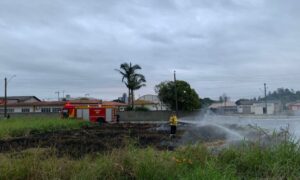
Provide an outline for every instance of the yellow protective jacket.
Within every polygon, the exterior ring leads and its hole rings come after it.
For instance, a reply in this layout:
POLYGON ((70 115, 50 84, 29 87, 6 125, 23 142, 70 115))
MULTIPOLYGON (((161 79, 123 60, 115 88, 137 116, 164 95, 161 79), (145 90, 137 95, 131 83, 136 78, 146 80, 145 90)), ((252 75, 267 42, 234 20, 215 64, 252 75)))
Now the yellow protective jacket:
POLYGON ((173 126, 177 126, 178 120, 176 115, 172 115, 169 120, 170 125, 173 126))

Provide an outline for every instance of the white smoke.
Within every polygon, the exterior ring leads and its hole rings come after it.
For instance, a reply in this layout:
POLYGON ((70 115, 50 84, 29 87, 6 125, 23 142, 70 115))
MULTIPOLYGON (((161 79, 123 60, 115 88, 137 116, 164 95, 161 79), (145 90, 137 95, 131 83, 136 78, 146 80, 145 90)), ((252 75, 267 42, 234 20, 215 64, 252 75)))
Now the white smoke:
POLYGON ((293 135, 296 139, 300 139, 300 116, 269 116, 241 115, 218 115, 208 110, 203 110, 179 119, 183 123, 192 124, 186 131, 182 138, 182 143, 190 142, 190 143, 222 140, 226 142, 227 144, 239 142, 244 140, 251 141, 265 141, 265 143, 270 143, 266 141, 271 141, 271 137, 274 131, 280 134, 288 129, 289 133, 293 135))

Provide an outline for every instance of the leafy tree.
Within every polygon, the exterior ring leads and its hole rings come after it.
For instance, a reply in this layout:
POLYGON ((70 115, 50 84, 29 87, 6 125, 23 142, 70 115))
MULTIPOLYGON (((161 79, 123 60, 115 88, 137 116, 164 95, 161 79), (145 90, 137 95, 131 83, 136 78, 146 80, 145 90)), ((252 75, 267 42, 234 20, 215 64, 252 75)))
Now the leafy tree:
POLYGON ((205 107, 203 108, 208 107, 212 104, 216 102, 216 101, 213 100, 209 98, 202 98, 204 99, 200 99, 200 101, 201 107, 205 107))
POLYGON ((131 108, 134 109, 134 91, 139 89, 144 86, 145 86, 146 79, 145 79, 144 75, 137 73, 137 71, 143 69, 138 65, 136 64, 134 65, 133 66, 131 62, 128 64, 129 63, 125 63, 121 64, 119 69, 115 69, 122 75, 122 81, 126 86, 128 89, 129 100, 129 104, 131 104, 131 108))
MULTIPOLYGON (((179 81, 176 81, 177 92, 178 102, 178 108, 179 110, 190 111, 200 108, 200 104, 199 97, 195 90, 191 88, 189 84, 187 82, 177 80, 179 81)), ((172 110, 176 110, 176 104, 175 87, 175 83, 172 81, 166 81, 156 85, 155 90, 158 95, 159 99, 164 103, 168 105, 172 110)))
POLYGON ((125 102, 119 99, 115 99, 111 101, 114 101, 112 102, 124 103, 125 103, 125 102))
MULTIPOLYGON (((299 101, 300 99, 300 91, 295 91, 292 89, 282 88, 278 88, 277 90, 273 92, 269 92, 266 98, 268 99, 266 100, 278 100, 282 102, 284 104, 291 102, 299 101)), ((265 100, 265 98, 259 98, 259 100, 265 100)))

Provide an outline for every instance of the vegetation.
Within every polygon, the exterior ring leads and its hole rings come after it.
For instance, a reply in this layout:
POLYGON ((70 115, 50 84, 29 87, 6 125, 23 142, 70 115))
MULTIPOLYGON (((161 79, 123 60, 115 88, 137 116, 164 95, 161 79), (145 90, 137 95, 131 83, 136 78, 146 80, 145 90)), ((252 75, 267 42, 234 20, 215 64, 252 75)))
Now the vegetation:
POLYGON ((136 106, 135 111, 148 111, 150 110, 146 107, 137 107, 136 106))
POLYGON ((27 135, 33 132, 44 132, 63 129, 72 129, 79 128, 85 124, 86 122, 78 120, 67 119, 53 118, 45 116, 38 116, 34 117, 30 116, 26 117, 22 117, 17 117, 6 120, 0 120, 0 139, 4 138, 27 135))
MULTIPOLYGON (((134 146, 130 139, 127 146, 121 149, 116 149, 110 152, 95 154, 90 154, 79 159, 75 159, 68 155, 62 156, 53 149, 49 148, 45 149, 29 149, 20 152, 0 153, 0 179, 89 179, 297 179, 300 175, 300 147, 298 143, 286 140, 281 143, 262 147, 258 144, 246 142, 238 147, 230 147, 226 149, 218 151, 211 151, 205 146, 200 144, 192 146, 181 147, 174 151, 162 151, 149 147, 145 149, 141 149, 134 146)), ((78 128, 83 125, 83 121, 60 119, 41 117, 25 117, 23 118, 4 120, 0 121, 0 127, 1 137, 25 135, 33 131, 38 131, 40 132, 61 129, 78 128)))
POLYGON ((203 146, 193 146, 183 147, 173 152, 167 151, 159 151, 152 148, 140 149, 130 146, 124 149, 116 150, 106 154, 91 155, 77 160, 66 157, 58 158, 55 154, 55 150, 45 149, 33 149, 18 153, 0 154, 0 179, 101 179, 297 179, 300 175, 300 152, 298 144, 287 142, 267 148, 262 148, 257 145, 246 145, 240 148, 232 148, 226 149, 217 154, 213 154, 203 146))
MULTIPOLYGON (((300 91, 295 91, 292 89, 278 88, 277 90, 273 92, 269 92, 267 96, 267 100, 279 100, 283 103, 285 104, 289 102, 293 102, 298 101, 300 100, 300 91)), ((259 98, 259 100, 264 100, 264 98, 259 98)))
MULTIPOLYGON (((177 80, 176 83, 177 90, 178 104, 178 109, 181 110, 188 111, 192 111, 200 108, 200 104, 199 97, 195 90, 191 88, 191 86, 186 82, 177 80)), ((155 90, 158 95, 159 99, 164 103, 170 106, 171 109, 174 110, 176 109, 176 104, 175 87, 175 83, 172 81, 166 81, 159 84, 155 87, 155 90)))
POLYGON ((129 101, 131 104, 133 110, 134 108, 134 91, 139 89, 144 86, 146 81, 144 75, 137 73, 137 71, 143 69, 138 65, 133 65, 130 63, 124 63, 120 65, 120 69, 116 69, 122 76, 122 80, 128 89, 129 101))
MULTIPOLYGON (((292 89, 282 88, 278 88, 276 91, 270 92, 267 94, 266 98, 262 97, 255 98, 249 99, 239 99, 236 103, 238 106, 241 102, 245 101, 245 102, 249 101, 254 103, 258 101, 265 101, 265 99, 268 101, 279 101, 284 105, 286 105, 288 103, 300 101, 300 91, 296 91, 292 89)), ((288 107, 284 106, 282 107, 286 108, 288 107)))
POLYGON ((204 99, 200 99, 200 103, 202 108, 204 108, 208 107, 214 103, 217 102, 209 98, 202 98, 204 99))

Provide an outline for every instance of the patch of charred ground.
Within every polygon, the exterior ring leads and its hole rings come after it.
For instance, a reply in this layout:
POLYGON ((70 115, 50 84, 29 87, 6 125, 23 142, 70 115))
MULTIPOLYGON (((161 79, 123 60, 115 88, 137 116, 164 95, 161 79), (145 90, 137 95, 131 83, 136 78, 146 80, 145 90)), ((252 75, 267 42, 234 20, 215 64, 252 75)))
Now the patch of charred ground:
POLYGON ((170 150, 174 149, 174 142, 178 141, 183 133, 183 131, 179 131, 177 135, 174 139, 170 139, 169 135, 169 131, 163 130, 156 130, 157 124, 104 124, 100 126, 95 126, 85 127, 75 130, 62 130, 44 133, 33 133, 27 136, 12 138, 4 140, 0 140, 0 153, 21 151, 32 148, 55 148, 58 155, 69 155, 73 157, 80 157, 86 154, 109 151, 116 148, 124 148, 129 144, 133 144, 138 147, 143 148, 150 146, 162 150, 170 150))

